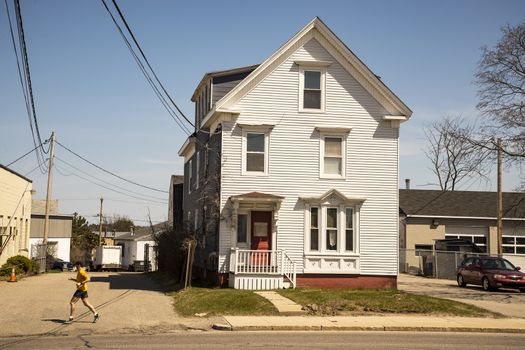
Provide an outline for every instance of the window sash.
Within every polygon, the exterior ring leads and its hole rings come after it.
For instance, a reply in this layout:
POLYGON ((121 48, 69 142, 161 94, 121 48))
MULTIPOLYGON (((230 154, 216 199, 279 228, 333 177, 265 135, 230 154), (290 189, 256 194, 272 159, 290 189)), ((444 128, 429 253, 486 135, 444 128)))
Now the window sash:
POLYGON ((319 208, 313 206, 310 210, 310 251, 319 251, 319 208))
POLYGON ((245 160, 244 171, 248 172, 257 173, 265 173, 267 165, 267 133, 247 132, 245 135, 245 160))
POLYGON ((346 223, 345 228, 345 250, 348 251, 353 251, 354 249, 354 231, 353 227, 354 225, 353 220, 354 222, 353 208, 346 207, 345 212, 345 219, 346 223))
POLYGON ((238 214, 237 223, 237 243, 247 243, 248 227, 248 215, 246 214, 238 214))
POLYGON ((339 225, 338 214, 338 208, 328 207, 326 210, 326 216, 325 220, 326 226, 325 234, 326 244, 326 250, 334 251, 338 251, 338 234, 339 230, 338 223, 339 225))

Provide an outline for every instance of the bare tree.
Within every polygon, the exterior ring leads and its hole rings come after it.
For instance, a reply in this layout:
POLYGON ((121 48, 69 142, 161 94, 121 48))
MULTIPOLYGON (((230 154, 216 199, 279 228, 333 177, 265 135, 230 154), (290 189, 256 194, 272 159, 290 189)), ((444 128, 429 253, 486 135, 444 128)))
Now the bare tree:
POLYGON ((425 150, 425 154, 432 164, 431 170, 437 177, 439 185, 442 190, 455 190, 459 184, 476 177, 481 180, 486 178, 491 166, 486 162, 491 150, 480 148, 474 143, 467 141, 474 138, 476 128, 473 124, 467 123, 462 117, 446 117, 443 119, 435 122, 424 129, 428 144, 425 150))
MULTIPOLYGON (((476 82, 479 87, 478 93, 480 100, 477 106, 484 116, 486 123, 481 131, 482 135, 476 139, 481 140, 502 138, 504 146, 502 150, 507 156, 507 160, 511 162, 522 162, 525 157, 525 22, 514 27, 508 25, 502 29, 503 36, 494 48, 482 47, 482 55, 476 75, 476 82)), ((484 143, 485 147, 495 149, 495 143, 484 143)), ((482 147, 482 143, 473 139, 478 145, 482 147)))

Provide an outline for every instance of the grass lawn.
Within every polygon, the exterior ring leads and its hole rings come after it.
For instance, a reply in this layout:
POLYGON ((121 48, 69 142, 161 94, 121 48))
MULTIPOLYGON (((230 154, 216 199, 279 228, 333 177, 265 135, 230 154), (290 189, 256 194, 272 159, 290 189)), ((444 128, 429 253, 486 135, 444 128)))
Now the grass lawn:
POLYGON ((206 313, 207 316, 218 315, 279 315, 274 306, 267 300, 251 291, 233 289, 229 288, 212 288, 192 287, 187 289, 176 292, 170 293, 173 297, 176 311, 183 316, 192 316, 198 313, 206 313))
POLYGON ((323 315, 340 315, 393 314, 419 314, 442 315, 470 317, 497 317, 501 315, 470 305, 454 301, 412 294, 394 290, 342 289, 285 289, 277 292, 303 306, 312 314, 323 315))

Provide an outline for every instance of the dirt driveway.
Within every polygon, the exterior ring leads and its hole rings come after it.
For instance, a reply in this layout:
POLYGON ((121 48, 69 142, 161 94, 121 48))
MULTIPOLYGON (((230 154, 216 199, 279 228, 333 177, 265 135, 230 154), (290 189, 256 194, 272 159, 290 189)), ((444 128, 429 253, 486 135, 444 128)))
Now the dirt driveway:
POLYGON ((469 285, 465 288, 459 288, 454 280, 435 279, 405 274, 398 275, 398 289, 408 292, 442 298, 454 300, 478 306, 494 312, 497 312, 510 317, 525 318, 525 293, 510 289, 503 289, 492 292, 485 292, 481 287, 469 285))
POLYGON ((155 333, 188 328, 209 328, 209 319, 183 319, 174 312, 171 297, 165 295, 158 286, 142 274, 138 273, 90 273, 91 279, 89 286, 89 299, 102 317, 96 324, 92 324, 93 316, 79 300, 77 305, 75 322, 69 325, 63 323, 69 313, 69 301, 75 289, 74 283, 67 278, 75 277, 77 273, 67 272, 45 274, 23 279, 16 283, 0 282, 0 299, 2 303, 0 336, 42 334, 109 333, 116 332, 120 333, 149 332, 155 333))

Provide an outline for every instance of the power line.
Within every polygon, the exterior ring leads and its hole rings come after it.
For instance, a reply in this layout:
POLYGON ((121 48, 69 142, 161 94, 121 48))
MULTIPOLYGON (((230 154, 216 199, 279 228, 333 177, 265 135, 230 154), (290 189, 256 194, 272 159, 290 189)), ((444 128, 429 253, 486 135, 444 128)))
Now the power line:
MULTIPOLYGON (((150 200, 132 195, 126 193, 121 191, 116 190, 110 187, 100 184, 80 175, 75 173, 71 173, 71 175, 75 176, 93 184, 111 191, 130 197, 137 199, 160 204, 167 204, 167 202, 160 202, 158 201, 150 200)), ((63 173, 60 168, 55 163, 54 167, 59 173, 65 176, 70 176, 63 173)))
POLYGON ((114 173, 99 166, 78 154, 59 142, 59 141, 55 140, 56 143, 63 148, 74 155, 100 170, 105 172, 109 174, 122 180, 140 187, 159 192, 164 193, 170 193, 167 191, 158 189, 144 185, 138 183, 127 179, 114 173))
POLYGON ((115 0, 112 1, 117 11, 125 26, 132 38, 135 44, 136 45, 150 70, 166 95, 181 115, 190 125, 194 126, 192 122, 187 118, 174 101, 166 90, 164 86, 160 80, 152 67, 149 62, 136 38, 126 20, 118 5, 115 0))
MULTIPOLYGON (((182 130, 187 134, 191 134, 191 131, 185 126, 183 122, 177 114, 171 107, 168 102, 159 89, 149 74, 146 68, 134 50, 131 44, 124 33, 122 29, 109 9, 105 1, 101 0, 103 5, 111 18, 116 27, 134 59, 138 66, 141 71, 163 106, 171 117, 182 130)), ((183 114, 183 118, 187 120, 193 127, 193 125, 183 114)), ((168 94, 168 98, 173 101, 169 96, 168 94)))
MULTIPOLYGON (((22 159, 37 149, 43 145, 40 144, 28 152, 16 159, 10 163, 6 165, 8 167, 13 164, 22 159)), ((50 140, 45 140, 44 144, 48 143, 49 141, 50 140)))
MULTIPOLYGON (((28 93, 27 83, 25 69, 24 72, 24 78, 22 75, 22 71, 20 62, 20 58, 18 52, 15 40, 9 7, 7 1, 8 0, 4 0, 9 26, 11 38, 12 43, 18 70, 19 80, 21 85, 24 98, 27 115, 32 136, 33 145, 35 146, 35 149, 42 145, 41 141, 37 142, 35 132, 33 125, 33 120, 28 93)), ((44 160, 45 158, 41 149, 36 154, 37 158, 37 162, 39 165, 40 170, 43 174, 47 171, 44 160)), ((18 26, 18 19, 17 21, 18 37, 20 47, 22 42, 20 34, 21 33, 20 26, 18 26)), ((16 7, 15 10, 16 13, 16 7)), ((23 34, 23 28, 22 31, 23 34)))
POLYGON ((74 169, 82 174, 90 177, 109 185, 131 193, 145 197, 148 197, 155 200, 165 201, 167 199, 163 198, 159 198, 133 191, 120 186, 106 181, 90 174, 89 174, 78 168, 66 161, 56 156, 54 158, 74 169))
MULTIPOLYGON (((31 80, 27 50, 24 33, 23 24, 19 0, 14 0, 15 4, 15 10, 17 18, 17 24, 19 32, 20 48, 24 66, 24 70, 26 78, 27 84, 28 94, 36 130, 37 137, 40 144, 43 144, 40 134, 38 124, 36 111, 31 80)), ((43 148, 42 147, 42 152, 47 153, 43 148)))

